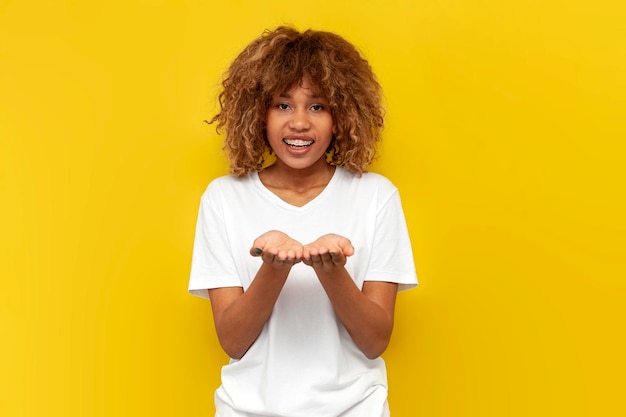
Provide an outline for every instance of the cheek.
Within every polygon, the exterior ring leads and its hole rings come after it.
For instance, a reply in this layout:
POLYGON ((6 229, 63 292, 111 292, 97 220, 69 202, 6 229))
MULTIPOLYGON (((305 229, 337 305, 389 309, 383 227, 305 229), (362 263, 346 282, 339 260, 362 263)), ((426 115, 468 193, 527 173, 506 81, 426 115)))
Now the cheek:
POLYGON ((334 135, 336 131, 336 127, 334 122, 331 118, 328 123, 328 131, 331 137, 334 136, 334 135))

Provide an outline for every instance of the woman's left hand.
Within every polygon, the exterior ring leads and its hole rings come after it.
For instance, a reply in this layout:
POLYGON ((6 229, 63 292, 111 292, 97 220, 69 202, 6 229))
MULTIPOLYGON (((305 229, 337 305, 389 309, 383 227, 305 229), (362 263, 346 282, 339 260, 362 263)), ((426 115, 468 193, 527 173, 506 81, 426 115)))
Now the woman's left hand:
POLYGON ((307 265, 311 266, 315 269, 320 269, 326 271, 330 271, 336 268, 340 268, 344 266, 346 262, 346 258, 354 254, 354 248, 349 239, 339 235, 333 234, 327 234, 320 237, 313 242, 303 246, 303 257, 302 261, 307 265))

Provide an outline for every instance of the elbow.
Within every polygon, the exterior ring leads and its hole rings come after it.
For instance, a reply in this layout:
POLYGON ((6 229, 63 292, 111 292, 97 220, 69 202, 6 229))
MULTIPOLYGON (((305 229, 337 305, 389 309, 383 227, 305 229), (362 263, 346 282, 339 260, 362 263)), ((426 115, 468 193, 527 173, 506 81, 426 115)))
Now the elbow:
POLYGON ((373 360, 381 356, 386 350, 388 348, 393 330, 393 321, 389 325, 382 328, 379 332, 375 333, 364 339, 361 339, 361 343, 357 343, 360 349, 367 359, 373 360))
POLYGON ((218 340, 222 349, 230 358, 238 360, 242 358, 251 346, 252 342, 248 342, 246 338, 243 338, 235 332, 229 331, 229 328, 216 321, 216 325, 215 326, 218 340))
POLYGON ((389 339, 384 339, 370 345, 366 347, 361 348, 361 350, 368 360, 372 360, 376 359, 382 355, 387 348, 389 343, 389 339))
POLYGON ((388 322, 378 328, 378 329, 368 333, 360 335, 359 342, 353 337, 353 339, 367 359, 373 360, 381 356, 386 350, 388 348, 393 330, 393 319, 391 318, 388 322))
POLYGON ((224 352, 231 358, 237 360, 241 359, 245 354, 250 346, 245 347, 235 343, 224 341, 220 340, 220 344, 224 352))
POLYGON ((379 357, 384 353, 388 346, 390 342, 391 336, 391 329, 375 337, 371 337, 361 341, 361 343, 357 343, 361 351, 367 359, 373 360, 379 357))

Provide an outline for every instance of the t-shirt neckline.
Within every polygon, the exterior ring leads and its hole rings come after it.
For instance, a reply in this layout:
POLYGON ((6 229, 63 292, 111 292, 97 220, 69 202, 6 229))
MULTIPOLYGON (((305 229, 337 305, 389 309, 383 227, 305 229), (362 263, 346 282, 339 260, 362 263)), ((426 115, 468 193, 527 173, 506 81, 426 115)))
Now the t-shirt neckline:
POLYGON ((335 170, 330 180, 321 192, 310 201, 302 206, 296 206, 289 203, 282 199, 263 184, 259 176, 259 172, 254 172, 251 177, 255 186, 260 193, 282 207, 294 211, 304 211, 316 205, 320 201, 326 198, 327 195, 331 192, 339 178, 341 169, 340 167, 335 167, 335 170))

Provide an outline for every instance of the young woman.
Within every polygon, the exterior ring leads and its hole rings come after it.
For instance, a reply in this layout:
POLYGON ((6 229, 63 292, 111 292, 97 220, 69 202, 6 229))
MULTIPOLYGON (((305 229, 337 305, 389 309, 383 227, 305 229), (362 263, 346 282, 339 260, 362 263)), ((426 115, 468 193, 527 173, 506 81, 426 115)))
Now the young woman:
POLYGON ((226 133, 225 146, 230 159, 232 174, 212 180, 202 197, 196 232, 189 289, 190 293, 211 299, 215 328, 221 345, 232 360, 222 369, 222 383, 215 394, 216 416, 388 417, 386 365, 380 356, 388 345, 392 333, 396 292, 417 285, 411 246, 397 189, 384 176, 364 171, 374 157, 383 124, 380 87, 369 64, 350 43, 334 33, 309 30, 302 33, 286 26, 264 33, 247 46, 232 63, 224 79, 220 96, 221 112, 212 119, 226 133))

